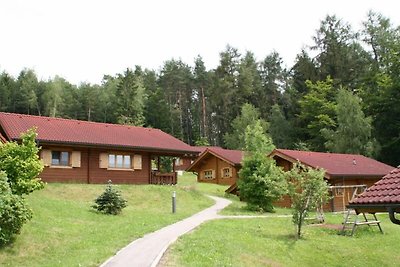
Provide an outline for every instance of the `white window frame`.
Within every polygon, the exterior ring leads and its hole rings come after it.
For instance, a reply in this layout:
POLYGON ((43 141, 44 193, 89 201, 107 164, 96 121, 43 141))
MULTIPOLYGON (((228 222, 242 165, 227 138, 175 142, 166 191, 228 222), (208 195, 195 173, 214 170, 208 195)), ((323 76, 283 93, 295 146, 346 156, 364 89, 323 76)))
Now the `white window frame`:
POLYGON ((231 178, 232 176, 232 168, 228 167, 224 167, 226 168, 222 168, 222 178, 231 178))
POLYGON ((110 153, 108 155, 108 169, 117 169, 128 170, 132 170, 132 157, 130 154, 110 153), (118 164, 119 159, 122 159, 121 164, 118 164), (113 159, 113 160, 110 159, 114 158, 113 159))
POLYGON ((208 170, 204 170, 203 173, 203 179, 206 180, 213 180, 214 178, 214 171, 210 169, 208 170))

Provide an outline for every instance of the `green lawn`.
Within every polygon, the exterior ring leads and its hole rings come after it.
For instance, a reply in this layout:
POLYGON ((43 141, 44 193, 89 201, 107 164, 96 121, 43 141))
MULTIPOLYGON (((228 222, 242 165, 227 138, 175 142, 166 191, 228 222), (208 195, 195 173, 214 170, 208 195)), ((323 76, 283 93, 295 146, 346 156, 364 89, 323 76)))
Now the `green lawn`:
POLYGON ((246 210, 246 202, 241 202, 237 196, 230 194, 226 194, 225 191, 229 186, 225 185, 220 185, 208 183, 196 183, 196 175, 189 173, 184 173, 184 175, 179 178, 179 184, 200 192, 204 194, 227 198, 233 202, 230 205, 220 212, 221 215, 274 215, 286 215, 291 214, 291 210, 283 208, 275 208, 275 213, 263 213, 246 210))
POLYGON ((130 242, 148 233, 186 217, 212 205, 213 201, 205 197, 201 193, 186 186, 123 185, 117 186, 122 192, 123 197, 128 200, 128 206, 123 211, 121 215, 115 216, 98 214, 90 209, 94 199, 104 190, 105 185, 67 184, 47 184, 44 190, 35 192, 28 197, 27 201, 34 212, 34 218, 25 225, 13 244, 6 247, 0 248, 0 266, 97 266, 130 242), (172 191, 177 191, 177 214, 171 214, 171 197, 172 191))
MULTIPOLYGON (((178 186, 128 185, 117 186, 128 201, 128 206, 120 216, 109 216, 96 213, 90 209, 94 199, 104 190, 105 185, 65 184, 48 184, 44 190, 35 192, 26 199, 34 211, 34 218, 25 226, 12 245, 0 249, 0 266, 97 266, 133 240, 212 205, 212 201, 202 194, 225 196, 226 186, 196 183, 195 175, 186 174, 179 179, 178 186), (171 191, 177 191, 177 214, 171 214, 171 191)), ((400 227, 390 223, 385 215, 381 215, 383 229, 386 234, 382 235, 375 228, 371 230, 366 227, 358 229, 354 237, 339 236, 335 230, 309 226, 305 227, 305 234, 302 240, 296 241, 293 237, 294 228, 289 218, 226 219, 207 222, 194 231, 180 238, 168 252, 162 263, 166 266, 391 266, 397 266, 400 258, 397 252, 400 248, 400 227)), ((260 213, 247 211, 237 197, 229 196, 233 203, 224 210, 222 214, 240 215, 245 214, 260 215, 260 213)), ((326 224, 340 224, 343 220, 343 215, 326 214, 326 224)), ((275 213, 270 215, 290 214, 290 209, 277 209, 275 213)))
MULTIPOLYGON (((366 226, 359 228, 353 237, 338 235, 336 230, 327 229, 314 226, 306 226, 304 238, 297 241, 293 238, 294 228, 291 223, 291 218, 239 219, 225 219, 212 221, 202 225, 195 231, 182 237, 170 248, 165 257, 163 266, 399 266, 400 258, 398 252, 400 248, 400 226, 390 223, 386 215, 381 215, 384 234, 380 233, 376 227, 370 228, 366 226)), ((340 223, 343 219, 343 215, 327 215, 327 223, 340 223)))

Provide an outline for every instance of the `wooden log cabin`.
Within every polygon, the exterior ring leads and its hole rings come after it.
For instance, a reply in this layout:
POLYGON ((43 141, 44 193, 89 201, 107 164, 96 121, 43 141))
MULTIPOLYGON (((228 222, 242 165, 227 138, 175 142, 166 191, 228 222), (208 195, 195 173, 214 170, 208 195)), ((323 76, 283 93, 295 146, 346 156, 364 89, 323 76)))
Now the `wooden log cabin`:
POLYGON ((221 147, 213 146, 192 146, 192 149, 199 153, 196 155, 186 155, 185 157, 177 158, 176 157, 175 165, 175 169, 178 171, 186 171, 193 163, 198 157, 201 153, 203 153, 206 149, 210 148, 210 149, 214 148, 218 149, 221 147))
MULTIPOLYGON (((301 151, 281 149, 275 149, 269 156, 276 160, 277 165, 282 167, 286 171, 291 169, 294 163, 299 162, 305 165, 313 168, 325 170, 325 178, 330 185, 339 187, 330 191, 332 199, 323 209, 333 211, 344 211, 353 195, 352 185, 366 185, 368 188, 389 172, 395 168, 370 158, 360 155, 348 154, 328 153, 305 151, 301 151)), ((286 195, 282 200, 276 203, 277 206, 290 207, 291 203, 289 198, 286 195)))
POLYGON ((241 161, 243 156, 243 152, 238 150, 231 150, 225 149, 218 147, 207 147, 198 157, 193 163, 187 170, 192 172, 197 173, 197 178, 198 182, 211 183, 226 185, 230 185, 235 184, 238 177, 238 173, 241 167, 241 161))
POLYGON ((192 156, 199 154, 192 147, 166 133, 157 129, 102 123, 56 118, 7 113, 0 113, 0 134, 8 141, 20 141, 20 134, 35 126, 38 135, 36 140, 41 149, 40 156, 45 167, 40 177, 46 182, 106 183, 109 179, 114 183, 145 184, 175 184, 177 180, 176 172, 166 173, 159 173, 159 156, 179 157, 192 156))

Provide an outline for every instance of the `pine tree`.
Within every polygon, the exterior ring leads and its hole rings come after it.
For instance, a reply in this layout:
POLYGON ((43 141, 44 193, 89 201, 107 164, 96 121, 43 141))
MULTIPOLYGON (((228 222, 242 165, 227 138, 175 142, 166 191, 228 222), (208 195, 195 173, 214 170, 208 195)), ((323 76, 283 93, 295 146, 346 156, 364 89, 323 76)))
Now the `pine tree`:
POLYGON ((109 180, 105 190, 95 201, 95 204, 91 207, 102 213, 107 214, 115 215, 119 214, 126 205, 127 201, 123 198, 118 190, 114 189, 111 180, 109 180))

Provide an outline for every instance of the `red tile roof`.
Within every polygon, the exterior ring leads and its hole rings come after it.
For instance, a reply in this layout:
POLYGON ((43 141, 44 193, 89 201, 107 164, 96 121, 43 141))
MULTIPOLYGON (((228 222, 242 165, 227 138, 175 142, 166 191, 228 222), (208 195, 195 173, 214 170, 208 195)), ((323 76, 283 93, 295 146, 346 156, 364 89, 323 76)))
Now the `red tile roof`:
POLYGON ((400 168, 396 168, 386 175, 380 180, 370 187, 358 197, 348 204, 368 204, 372 205, 381 204, 400 204, 400 168))
POLYGON ((225 160, 236 165, 240 165, 244 154, 244 152, 239 150, 233 150, 225 149, 218 147, 210 147, 206 149, 212 153, 219 156, 220 158, 225 160))
POLYGON ((304 164, 314 168, 320 168, 324 169, 329 177, 336 176, 369 176, 382 177, 394 168, 393 167, 370 158, 360 155, 350 154, 328 153, 304 151, 289 150, 283 149, 275 149, 270 155, 273 157, 280 157, 293 162, 299 161, 304 164))
POLYGON ((89 145, 118 147, 137 148, 169 152, 176 152, 195 153, 191 146, 158 129, 94 122, 37 116, 6 113, 0 112, 0 125, 4 131, 8 139, 13 140, 19 139, 21 133, 33 127, 37 127, 37 131, 38 135, 37 140, 50 143, 76 144, 89 145))
POLYGON ((199 152, 199 153, 203 153, 206 149, 210 149, 215 148, 219 149, 222 147, 214 146, 192 146, 193 150, 199 152))
POLYGON ((234 166, 241 165, 242 157, 243 159, 244 152, 239 150, 232 150, 224 149, 220 147, 207 147, 199 156, 187 170, 189 171, 199 163, 205 157, 210 154, 215 156, 225 161, 234 166))

